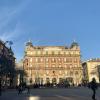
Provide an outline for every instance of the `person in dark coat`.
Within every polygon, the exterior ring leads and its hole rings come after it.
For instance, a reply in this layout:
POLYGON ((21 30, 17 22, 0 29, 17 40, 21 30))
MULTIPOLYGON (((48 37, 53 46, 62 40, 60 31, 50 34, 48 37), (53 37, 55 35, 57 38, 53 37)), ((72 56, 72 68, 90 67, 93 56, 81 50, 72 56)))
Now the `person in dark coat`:
POLYGON ((1 77, 0 79, 0 97, 2 94, 2 89, 1 86, 2 88, 1 81, 1 77))
POLYGON ((21 94, 22 92, 22 86, 23 85, 19 84, 18 89, 18 94, 21 94))
POLYGON ((92 99, 95 100, 96 100, 95 95, 96 95, 96 91, 98 87, 98 86, 94 77, 90 83, 90 88, 91 88, 93 92, 92 99))
POLYGON ((30 87, 29 86, 25 87, 27 88, 27 94, 30 94, 30 87))

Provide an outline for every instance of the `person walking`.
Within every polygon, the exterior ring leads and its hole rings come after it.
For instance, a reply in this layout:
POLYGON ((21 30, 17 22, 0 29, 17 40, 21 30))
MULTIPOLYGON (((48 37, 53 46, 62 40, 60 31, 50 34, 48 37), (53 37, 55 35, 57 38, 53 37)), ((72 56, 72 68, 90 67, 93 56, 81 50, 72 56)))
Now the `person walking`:
POLYGON ((0 79, 0 97, 2 94, 2 88, 1 81, 1 77, 0 79))
POLYGON ((18 94, 21 94, 23 89, 22 85, 20 84, 19 83, 18 90, 18 94))
POLYGON ((25 87, 27 88, 27 94, 30 94, 30 87, 29 86, 25 87))
POLYGON ((95 100, 96 100, 95 95, 96 95, 96 91, 98 87, 97 82, 96 84, 96 79, 94 77, 90 83, 90 87, 93 92, 92 99, 95 100))

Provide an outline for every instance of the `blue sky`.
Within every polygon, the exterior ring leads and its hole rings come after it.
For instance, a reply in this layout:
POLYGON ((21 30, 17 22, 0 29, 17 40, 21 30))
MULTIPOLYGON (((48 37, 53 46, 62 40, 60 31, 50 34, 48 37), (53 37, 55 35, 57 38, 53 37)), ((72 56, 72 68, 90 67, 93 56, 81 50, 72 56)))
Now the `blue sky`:
POLYGON ((100 48, 99 44, 100 40, 100 0, 0 0, 0 38, 4 41, 10 40, 14 43, 12 46, 13 50, 18 61, 22 58, 23 58, 24 52, 25 43, 30 39, 32 40, 34 46, 35 45, 66 45, 70 46, 70 45, 75 39, 79 44, 81 49, 82 59, 99 58, 100 58, 100 48))

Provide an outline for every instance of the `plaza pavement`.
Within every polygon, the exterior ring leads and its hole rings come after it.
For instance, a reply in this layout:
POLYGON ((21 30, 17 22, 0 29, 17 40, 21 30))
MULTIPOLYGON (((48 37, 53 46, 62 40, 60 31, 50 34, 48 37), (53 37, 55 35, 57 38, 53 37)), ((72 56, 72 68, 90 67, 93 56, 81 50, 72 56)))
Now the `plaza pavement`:
MULTIPOLYGON (((64 89, 60 88, 55 88, 47 89, 49 88, 39 89, 32 89, 30 90, 30 94, 25 93, 25 92, 19 95, 18 94, 16 90, 8 90, 2 93, 2 97, 1 95, 0 100, 93 100, 91 99, 92 91, 90 89, 82 87, 77 87, 79 88, 67 88, 69 89, 65 88, 67 89, 62 88, 64 89)), ((97 100, 100 100, 100 88, 98 88, 96 96, 97 100)))

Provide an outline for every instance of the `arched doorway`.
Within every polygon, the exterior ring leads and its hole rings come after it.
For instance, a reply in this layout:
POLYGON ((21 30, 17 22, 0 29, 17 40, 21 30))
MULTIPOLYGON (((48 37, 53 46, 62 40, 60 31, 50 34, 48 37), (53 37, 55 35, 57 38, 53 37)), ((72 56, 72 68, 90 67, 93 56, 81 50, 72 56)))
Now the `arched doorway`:
POLYGON ((56 78, 52 78, 52 84, 55 85, 56 85, 57 81, 57 79, 56 78))
POLYGON ((62 84, 63 82, 63 78, 59 78, 59 84, 62 84))
POLYGON ((64 78, 59 78, 59 82, 58 86, 60 87, 64 87, 64 78))
POLYGON ((73 83, 73 78, 72 77, 68 77, 65 79, 65 83, 67 83, 71 85, 73 85, 74 81, 73 83))
POLYGON ((49 84, 50 83, 50 79, 48 78, 46 78, 46 84, 49 84))
POLYGON ((50 85, 50 78, 46 78, 46 86, 49 87, 50 85))

